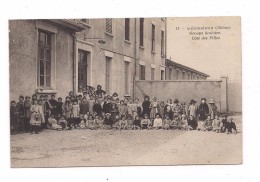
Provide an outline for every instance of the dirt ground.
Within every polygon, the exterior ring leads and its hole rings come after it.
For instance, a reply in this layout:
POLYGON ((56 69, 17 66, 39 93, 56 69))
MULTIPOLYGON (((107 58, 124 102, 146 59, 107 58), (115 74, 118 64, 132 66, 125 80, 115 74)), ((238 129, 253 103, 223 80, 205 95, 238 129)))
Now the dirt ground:
POLYGON ((82 130, 60 131, 45 130, 38 135, 21 134, 11 136, 11 167, 57 167, 80 166, 111 166, 134 165, 167 165, 190 164, 242 164, 242 127, 241 116, 233 116, 238 128, 238 134, 234 135, 228 135, 223 133, 205 132, 196 131, 150 130, 121 131, 117 130, 82 130))

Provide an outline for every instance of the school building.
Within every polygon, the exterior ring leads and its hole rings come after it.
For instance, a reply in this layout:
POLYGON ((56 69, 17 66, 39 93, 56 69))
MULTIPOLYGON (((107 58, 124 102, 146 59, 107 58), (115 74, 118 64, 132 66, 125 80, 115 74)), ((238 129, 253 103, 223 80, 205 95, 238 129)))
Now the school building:
POLYGON ((133 94, 135 80, 165 80, 166 43, 167 27, 166 18, 121 18, 117 19, 108 18, 104 19, 71 19, 27 20, 9 20, 9 41, 10 83, 10 100, 16 100, 20 95, 45 94, 55 94, 59 97, 65 97, 69 91, 73 90, 77 92, 80 88, 88 85, 95 87, 100 84, 108 93, 118 92, 120 98, 126 94, 133 94))
POLYGON ((202 72, 198 71, 194 69, 181 64, 171 60, 172 59, 167 59, 166 62, 166 80, 205 80, 210 76, 202 72))

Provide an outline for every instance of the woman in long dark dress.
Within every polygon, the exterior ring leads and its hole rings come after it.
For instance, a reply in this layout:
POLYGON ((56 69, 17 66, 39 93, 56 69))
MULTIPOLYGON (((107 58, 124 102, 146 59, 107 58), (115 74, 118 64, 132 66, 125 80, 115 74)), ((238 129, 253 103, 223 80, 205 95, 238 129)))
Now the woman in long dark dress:
POLYGON ((150 115, 150 107, 151 103, 149 99, 150 99, 149 96, 146 95, 144 98, 144 102, 142 103, 143 111, 142 115, 144 116, 146 113, 149 117, 150 115))
POLYGON ((199 119, 199 120, 203 121, 206 120, 207 116, 209 113, 209 108, 207 102, 206 104, 206 100, 207 99, 203 98, 202 97, 201 102, 198 109, 199 119))

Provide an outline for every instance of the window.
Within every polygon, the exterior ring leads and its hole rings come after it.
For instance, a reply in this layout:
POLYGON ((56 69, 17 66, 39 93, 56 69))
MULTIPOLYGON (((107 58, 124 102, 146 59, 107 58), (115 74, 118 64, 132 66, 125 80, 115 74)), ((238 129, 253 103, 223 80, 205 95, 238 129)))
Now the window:
POLYGON ((191 79, 190 74, 189 72, 188 74, 188 80, 190 80, 191 79))
POLYGON ((87 84, 87 76, 88 60, 88 56, 89 52, 82 50, 78 50, 78 89, 82 88, 86 88, 87 84))
POLYGON ((145 80, 145 66, 141 65, 140 66, 140 71, 139 69, 140 73, 140 77, 139 75, 140 80, 145 80))
POLYGON ((164 76, 165 74, 164 70, 161 70, 161 80, 164 80, 164 76))
POLYGON ((165 54, 165 34, 163 30, 161 30, 161 55, 164 56, 165 54))
POLYGON ((172 68, 169 68, 169 80, 173 79, 172 78, 172 68))
POLYGON ((40 88, 51 88, 51 58, 52 60, 51 53, 51 39, 52 35, 49 33, 43 31, 39 31, 38 36, 38 55, 37 74, 37 86, 40 88))
POLYGON ((144 39, 144 18, 140 18, 140 46, 143 47, 144 45, 144 41, 143 43, 144 39))
POLYGON ((112 23, 112 18, 106 18, 106 32, 110 34, 112 34, 113 33, 112 28, 113 30, 112 23))
POLYGON ((151 44, 151 50, 154 51, 155 51, 155 26, 156 25, 152 24, 152 31, 151 44))
POLYGON ((182 79, 185 80, 185 72, 183 72, 182 79))
POLYGON ((180 79, 179 78, 179 70, 176 70, 176 80, 180 79))
POLYGON ((107 93, 109 93, 110 89, 111 82, 110 84, 111 76, 111 60, 112 58, 106 56, 106 63, 105 78, 105 88, 107 93))
POLYGON ((155 68, 151 68, 151 80, 154 80, 155 68))
POLYGON ((199 76, 197 76, 197 80, 199 80, 199 76))
POLYGON ((125 18, 125 40, 131 41, 130 40, 130 18, 125 18))
POLYGON ((125 61, 125 93, 129 93, 130 92, 129 85, 129 69, 130 63, 125 61))

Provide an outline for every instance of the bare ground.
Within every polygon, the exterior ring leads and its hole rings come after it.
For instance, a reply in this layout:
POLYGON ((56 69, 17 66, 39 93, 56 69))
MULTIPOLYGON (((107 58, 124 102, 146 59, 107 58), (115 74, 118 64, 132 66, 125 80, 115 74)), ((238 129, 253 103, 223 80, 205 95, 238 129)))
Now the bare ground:
POLYGON ((233 135, 229 135, 222 133, 192 131, 154 130, 131 131, 105 130, 83 130, 59 131, 45 130, 38 135, 21 134, 11 136, 11 167, 58 167, 81 166, 111 166, 134 165, 167 165, 190 164, 242 164, 242 147, 241 116, 233 116, 237 125, 239 134, 233 135))

